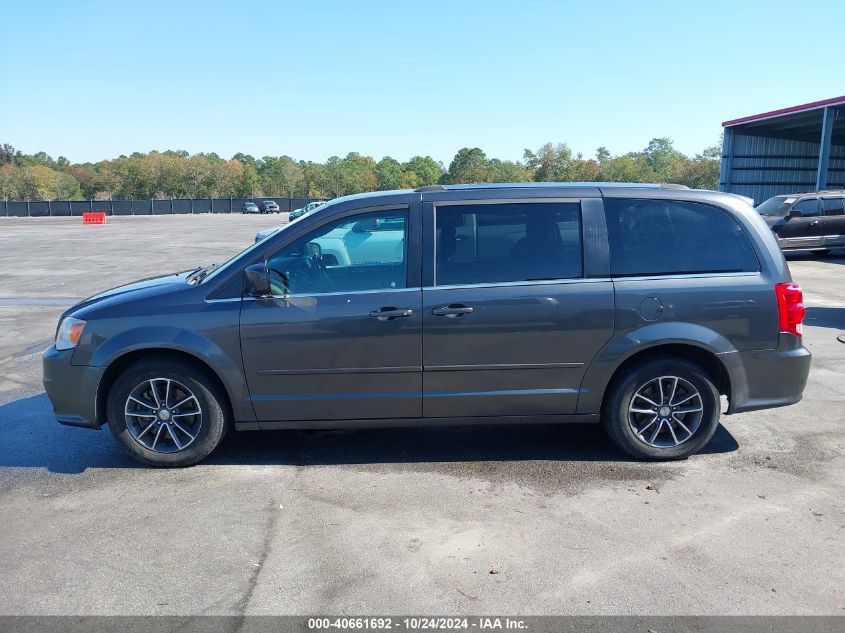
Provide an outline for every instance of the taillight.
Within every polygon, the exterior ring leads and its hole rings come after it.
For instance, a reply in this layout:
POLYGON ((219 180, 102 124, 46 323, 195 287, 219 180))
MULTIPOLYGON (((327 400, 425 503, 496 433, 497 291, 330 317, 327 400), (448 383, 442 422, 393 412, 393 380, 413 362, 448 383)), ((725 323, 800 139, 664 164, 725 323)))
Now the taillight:
POLYGON ((803 301, 803 294, 800 286, 794 283, 777 283, 775 287, 777 297, 779 313, 779 327, 781 332, 791 333, 800 337, 803 333, 803 328, 802 324, 805 314, 805 307, 803 301))

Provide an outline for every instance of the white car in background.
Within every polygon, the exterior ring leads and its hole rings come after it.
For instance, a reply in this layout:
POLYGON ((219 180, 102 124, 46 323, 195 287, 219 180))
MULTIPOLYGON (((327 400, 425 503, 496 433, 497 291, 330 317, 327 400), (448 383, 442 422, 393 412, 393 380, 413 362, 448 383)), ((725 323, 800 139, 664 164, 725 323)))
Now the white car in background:
MULTIPOLYGON (((350 227, 341 226, 320 237, 319 242, 322 259, 326 266, 348 266, 358 264, 367 264, 374 261, 385 262, 402 260, 404 249, 404 239, 396 240, 396 232, 404 233, 404 226, 394 226, 382 220, 361 220, 350 227), (354 257, 349 255, 354 252, 354 257)), ((255 243, 259 242, 288 226, 284 225, 266 229, 256 234, 255 243)))

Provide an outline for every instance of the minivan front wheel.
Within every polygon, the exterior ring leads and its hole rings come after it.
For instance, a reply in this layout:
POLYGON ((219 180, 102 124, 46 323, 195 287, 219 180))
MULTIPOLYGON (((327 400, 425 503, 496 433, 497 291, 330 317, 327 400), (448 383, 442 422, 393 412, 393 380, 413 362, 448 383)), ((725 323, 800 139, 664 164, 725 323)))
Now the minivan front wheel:
POLYGON ((109 393, 107 405, 107 418, 111 432, 126 451, 135 459, 148 465, 168 467, 188 466, 199 462, 216 448, 225 433, 227 422, 225 402, 217 385, 193 365, 179 360, 161 357, 142 360, 126 369, 115 381, 109 393))
POLYGON ((681 459, 697 452, 710 441, 719 423, 720 409, 719 393, 710 376, 697 365, 683 359, 650 360, 631 366, 615 379, 609 390, 602 415, 603 423, 610 437, 619 448, 637 458, 657 460, 681 459))

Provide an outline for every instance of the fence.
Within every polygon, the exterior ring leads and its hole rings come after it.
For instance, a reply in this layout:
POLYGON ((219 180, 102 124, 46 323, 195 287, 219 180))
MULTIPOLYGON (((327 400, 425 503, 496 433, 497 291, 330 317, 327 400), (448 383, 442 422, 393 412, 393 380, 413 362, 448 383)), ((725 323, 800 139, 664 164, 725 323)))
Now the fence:
POLYGON ((265 198, 222 198, 176 199, 92 200, 66 200, 32 201, 4 200, 0 202, 0 216, 23 217, 60 217, 79 216, 88 212, 103 212, 111 216, 216 213, 240 213, 244 203, 253 202, 259 205, 265 201, 276 201, 281 212, 288 212, 301 207, 316 199, 304 197, 280 198, 269 197, 265 198))

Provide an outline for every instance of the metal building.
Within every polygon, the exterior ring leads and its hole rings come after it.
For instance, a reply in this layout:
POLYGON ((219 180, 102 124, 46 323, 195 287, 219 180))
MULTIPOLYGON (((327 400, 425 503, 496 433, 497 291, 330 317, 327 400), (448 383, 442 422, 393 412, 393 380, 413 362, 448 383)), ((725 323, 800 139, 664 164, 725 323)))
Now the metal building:
POLYGON ((724 131, 719 190, 752 197, 757 205, 773 195, 829 189, 845 189, 845 96, 834 98, 723 122, 724 131))

